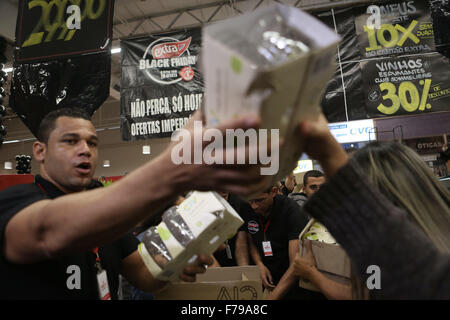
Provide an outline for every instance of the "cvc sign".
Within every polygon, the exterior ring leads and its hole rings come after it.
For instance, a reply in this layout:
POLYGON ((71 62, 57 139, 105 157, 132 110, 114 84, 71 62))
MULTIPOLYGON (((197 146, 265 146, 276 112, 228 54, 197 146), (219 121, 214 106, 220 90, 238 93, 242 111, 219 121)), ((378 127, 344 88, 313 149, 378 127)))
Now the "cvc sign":
POLYGON ((331 132, 336 139, 340 143, 348 143, 369 141, 376 140, 375 129, 373 120, 361 120, 359 121, 355 121, 335 123, 329 124, 329 128, 331 132))

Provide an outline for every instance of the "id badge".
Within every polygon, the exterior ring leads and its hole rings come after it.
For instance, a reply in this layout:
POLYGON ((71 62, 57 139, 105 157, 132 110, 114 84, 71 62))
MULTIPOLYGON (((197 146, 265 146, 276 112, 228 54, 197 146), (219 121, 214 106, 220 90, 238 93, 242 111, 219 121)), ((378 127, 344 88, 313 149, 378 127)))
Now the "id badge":
POLYGON ((99 298, 102 300, 111 300, 111 296, 107 279, 107 275, 106 270, 103 270, 99 273, 97 273, 97 282, 98 286, 99 298))
POLYGON ((228 259, 233 259, 230 246, 229 247, 228 239, 226 242, 226 254, 228 259))
POLYGON ((273 256, 273 254, 271 246, 271 242, 269 241, 263 241, 262 243, 264 255, 267 256, 273 256))

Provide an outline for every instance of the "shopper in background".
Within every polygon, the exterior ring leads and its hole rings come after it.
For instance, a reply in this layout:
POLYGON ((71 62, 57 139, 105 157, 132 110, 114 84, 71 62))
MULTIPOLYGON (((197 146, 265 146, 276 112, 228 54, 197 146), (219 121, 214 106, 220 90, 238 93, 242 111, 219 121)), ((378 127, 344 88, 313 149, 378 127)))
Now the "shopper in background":
MULTIPOLYGON (((360 150, 353 155, 353 161, 366 175, 369 181, 375 188, 379 192, 391 202, 409 214, 409 218, 432 242, 443 253, 450 254, 450 195, 437 180, 423 161, 413 150, 399 143, 393 142, 387 143, 373 142, 360 150)), ((317 271, 313 262, 314 258, 311 251, 304 257, 296 256, 295 267, 297 275, 306 278, 322 290, 326 296, 334 299, 351 298, 351 292, 346 287, 327 279, 317 271)), ((360 281, 354 281, 353 296, 359 298, 367 296, 367 289, 363 287, 360 281)))
POLYGON ((294 189, 296 185, 295 177, 293 172, 292 171, 284 181, 280 181, 279 186, 280 190, 282 195, 287 196, 294 191, 294 189))
MULTIPOLYGON (((130 232, 138 223, 153 216, 177 195, 193 189, 201 191, 212 190, 230 191, 239 194, 248 195, 264 188, 270 178, 260 175, 259 166, 219 165, 175 165, 171 159, 172 144, 154 160, 133 171, 109 187, 85 191, 91 182, 98 160, 98 139, 94 126, 84 111, 75 109, 60 109, 47 115, 42 121, 37 141, 33 144, 34 157, 40 164, 40 173, 33 184, 15 186, 0 192, 0 299, 96 299, 117 298, 119 272, 138 289, 153 293, 167 283, 153 278, 136 250, 138 242, 130 232), (105 290, 107 281, 110 290, 105 290), (103 288, 99 293, 98 285, 103 288)), ((205 265, 212 265, 212 260, 210 256, 199 255, 198 264, 186 266, 180 278, 185 281, 194 281, 197 273, 205 272, 205 265)), ((260 125, 260 118, 247 117, 228 122, 216 128, 222 132, 229 128, 254 128, 260 125)), ((203 119, 198 111, 184 129, 193 131, 193 121, 203 119)), ((229 152, 237 153, 235 149, 224 149, 224 156, 229 152)))
POLYGON ((292 193, 288 196, 298 203, 300 207, 304 207, 303 206, 309 197, 310 198, 314 193, 318 191, 320 187, 325 181, 324 175, 321 171, 317 170, 310 170, 305 173, 303 177, 303 187, 301 192, 297 193, 292 193))
POLYGON ((357 298, 364 297, 364 291, 369 291, 370 298, 393 299, 450 299, 450 194, 436 179, 417 154, 403 145, 396 143, 374 143, 355 154, 349 162, 348 156, 329 131, 325 117, 322 116, 318 121, 300 123, 299 132, 306 151, 312 159, 318 160, 323 168, 328 180, 304 207, 309 214, 324 224, 341 246, 346 250, 365 289, 356 294, 357 298), (380 271, 381 288, 368 290, 366 284, 372 273, 368 272, 370 266, 378 266, 380 271))
MULTIPOLYGON (((277 194, 278 187, 270 187, 262 193, 251 199, 250 203, 255 213, 249 220, 247 226, 249 234, 249 244, 251 257, 259 269, 261 278, 264 286, 269 292, 279 286, 285 287, 286 272, 294 261, 295 256, 299 249, 299 235, 306 225, 308 221, 307 217, 293 200, 277 194)), ((299 288, 292 288, 285 297, 286 299, 299 298, 305 299, 318 298, 316 294, 299 288)))
POLYGON ((316 193, 319 190, 321 185, 325 182, 325 178, 324 173, 318 170, 310 170, 304 175, 303 179, 303 183, 304 187, 303 188, 304 192, 308 198, 311 198, 315 192, 316 193))
POLYGON ((226 249, 217 251, 213 254, 220 267, 246 266, 250 264, 247 234, 247 223, 251 215, 254 214, 252 209, 248 203, 241 198, 228 192, 218 192, 231 205, 244 221, 244 223, 235 235, 230 239, 225 242, 226 249))

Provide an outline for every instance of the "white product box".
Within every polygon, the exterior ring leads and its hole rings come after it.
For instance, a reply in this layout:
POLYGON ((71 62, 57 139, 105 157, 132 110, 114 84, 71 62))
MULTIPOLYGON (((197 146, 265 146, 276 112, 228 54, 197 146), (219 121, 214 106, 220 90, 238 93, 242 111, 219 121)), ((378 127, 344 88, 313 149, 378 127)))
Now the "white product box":
POLYGON ((165 247, 161 252, 161 257, 166 257, 165 265, 162 267, 157 263, 147 249, 144 243, 145 236, 139 246, 138 250, 145 264, 154 277, 161 280, 170 281, 176 281, 184 268, 187 264, 196 262, 197 254, 211 254, 218 248, 220 244, 232 237, 243 223, 242 219, 230 205, 228 202, 215 192, 197 192, 195 191, 178 206, 177 211, 179 215, 183 220, 185 224, 183 231, 189 232, 194 237, 187 241, 187 245, 183 246, 173 235, 164 221, 159 224, 156 229, 159 237, 165 247))
POLYGON ((279 135, 285 142, 280 151, 279 168, 278 174, 274 178, 274 182, 288 175, 295 168, 301 153, 297 152, 298 144, 295 134, 295 130, 300 120, 315 117, 320 113, 320 102, 327 83, 335 71, 336 65, 335 57, 337 44, 340 39, 336 33, 316 18, 296 8, 276 3, 256 10, 250 13, 209 25, 203 28, 202 64, 205 86, 204 112, 207 126, 213 126, 246 113, 257 113, 262 117, 262 129, 279 129, 279 135))

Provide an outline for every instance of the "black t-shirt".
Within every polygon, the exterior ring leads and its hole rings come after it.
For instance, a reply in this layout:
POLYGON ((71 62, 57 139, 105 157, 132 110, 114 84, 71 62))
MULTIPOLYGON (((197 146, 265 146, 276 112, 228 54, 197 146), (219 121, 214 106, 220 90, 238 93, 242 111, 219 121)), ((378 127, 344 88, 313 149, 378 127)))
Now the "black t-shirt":
MULTIPOLYGON (((95 261, 95 254, 91 251, 71 255, 55 259, 42 261, 37 263, 20 265, 11 263, 6 260, 4 254, 4 246, 6 226, 13 216, 29 205, 45 199, 52 199, 65 195, 58 188, 38 175, 33 184, 18 185, 5 189, 0 194, 0 299, 98 299, 98 294, 95 261)), ((119 274, 122 260, 132 253, 137 249, 138 241, 131 233, 118 239, 112 243, 99 248, 99 254, 102 268, 107 271, 109 287, 112 299, 116 299, 119 285, 119 274)))
POLYGON ((274 284, 277 284, 289 266, 289 241, 298 239, 299 235, 306 225, 308 221, 307 215, 301 209, 296 202, 291 199, 280 195, 275 196, 273 206, 270 215, 265 219, 260 215, 255 213, 248 219, 247 226, 248 231, 252 236, 254 242, 259 251, 262 260, 265 266, 270 270, 274 284), (263 241, 270 241, 273 256, 265 256, 263 249, 263 241), (265 233, 263 230, 267 228, 265 233))
MULTIPOLYGON (((244 224, 240 227, 238 231, 247 231, 247 222, 250 216, 254 214, 253 210, 248 202, 237 196, 229 193, 228 200, 229 204, 231 205, 244 221, 244 224)), ((235 250, 237 233, 233 238, 229 239, 226 243, 229 248, 214 253, 214 256, 219 263, 222 267, 237 266, 235 255, 235 250), (227 249, 229 252, 227 253, 227 249)))

